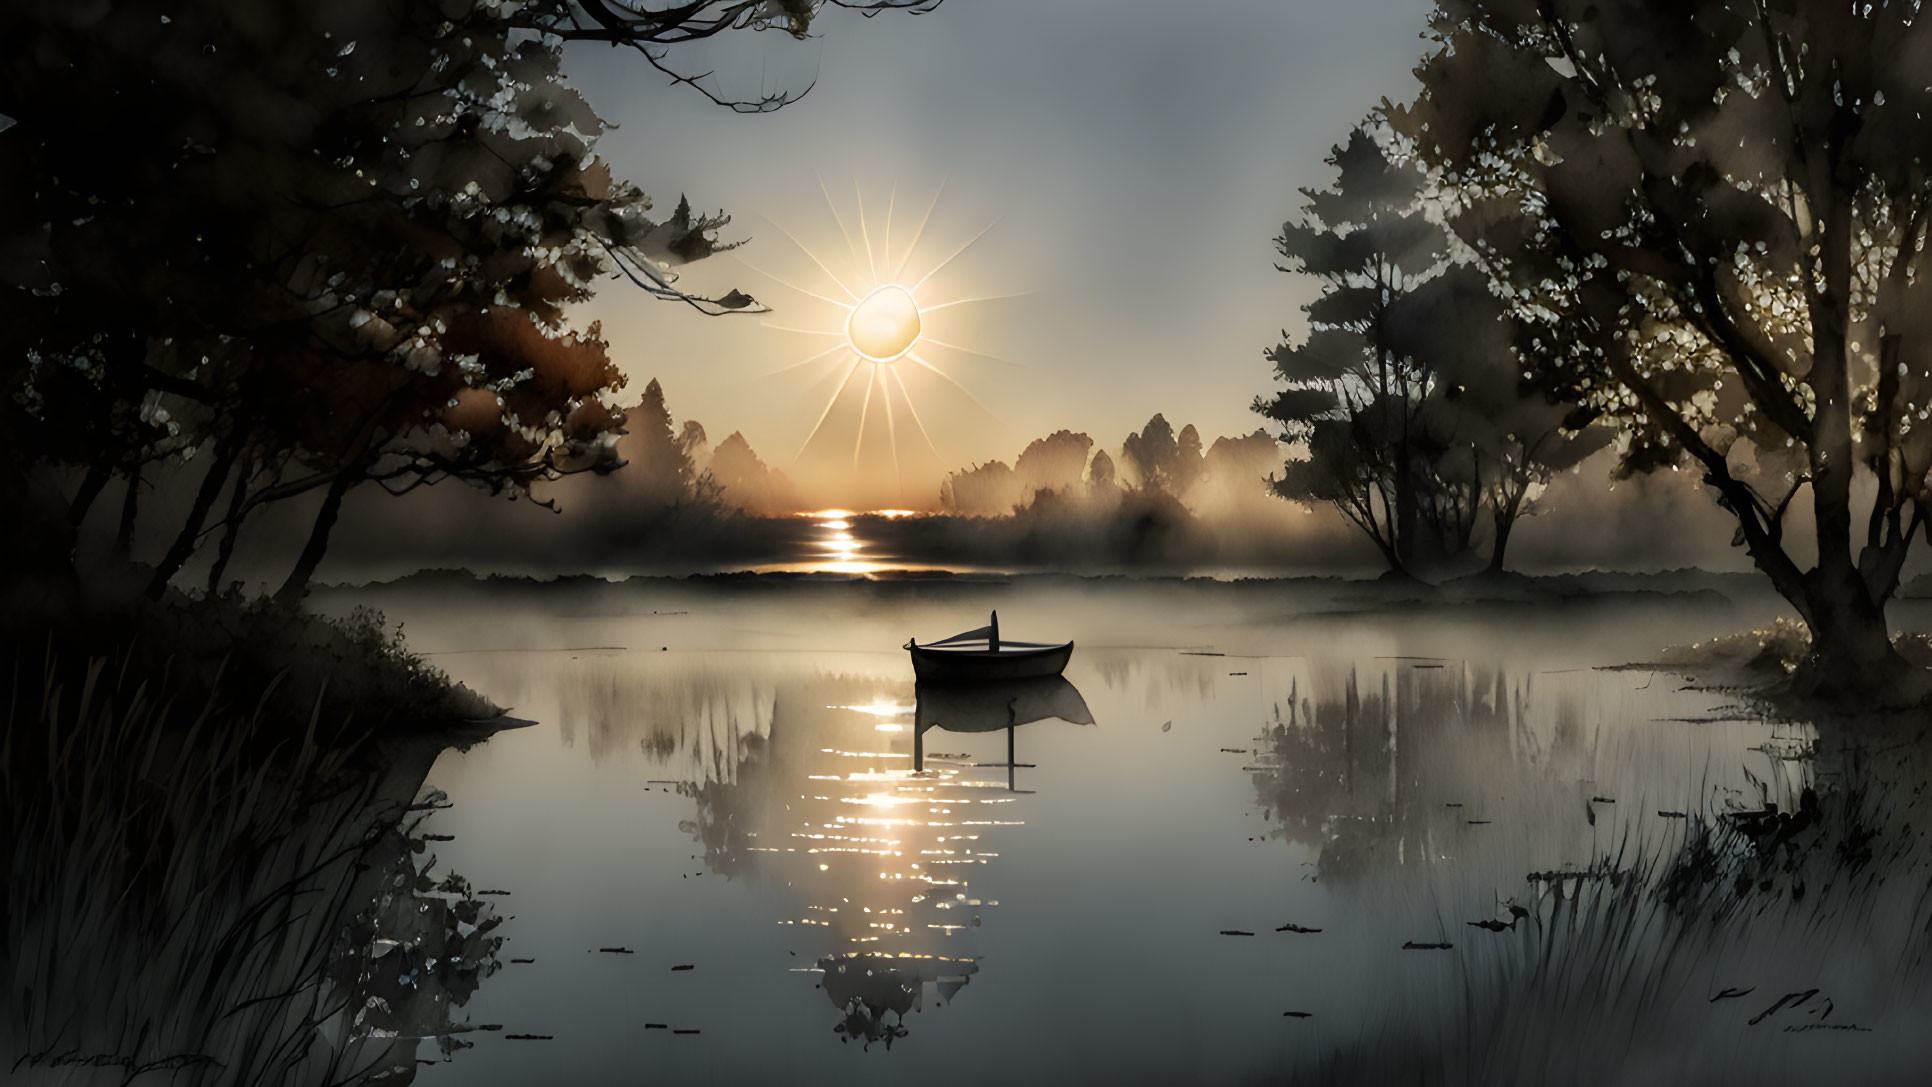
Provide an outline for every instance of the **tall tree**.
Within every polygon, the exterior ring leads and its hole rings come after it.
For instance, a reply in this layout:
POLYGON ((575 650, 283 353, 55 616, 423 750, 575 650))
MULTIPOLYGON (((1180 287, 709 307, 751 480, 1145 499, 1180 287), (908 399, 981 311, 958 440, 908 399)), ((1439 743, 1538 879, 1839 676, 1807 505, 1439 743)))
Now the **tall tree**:
POLYGON ((1445 258, 1445 232, 1428 218, 1422 203, 1426 178, 1412 163, 1395 159, 1371 130, 1358 126, 1327 160, 1336 169, 1336 182, 1326 190, 1302 190, 1307 202, 1302 220, 1285 223, 1276 242, 1282 271, 1314 277, 1322 283, 1321 297, 1306 307, 1311 331, 1299 345, 1285 340, 1267 354, 1285 388, 1271 399, 1257 399, 1253 409, 1281 425, 1284 440, 1306 446, 1307 457, 1289 462, 1274 487, 1282 497, 1298 502, 1328 502, 1372 540, 1392 570, 1404 573, 1434 549, 1420 540, 1439 528, 1426 514, 1446 511, 1449 501, 1435 502, 1424 492, 1437 482, 1430 471, 1444 450, 1434 447, 1421 413, 1437 382, 1428 320, 1399 318, 1401 309, 1435 309, 1430 292, 1445 258))
POLYGON ((1927 522, 1927 469, 1932 466, 1932 375, 1926 231, 1932 208, 1932 146, 1923 123, 1932 99, 1924 74, 1932 33, 1916 3, 1849 6, 1819 1, 1602 5, 1575 0, 1444 0, 1432 23, 1441 48, 1418 69, 1425 89, 1415 104, 1388 115, 1463 196, 1454 223, 1528 321, 1542 324, 1542 348, 1524 358, 1541 385, 1585 403, 1619 428, 1626 471, 1646 471, 1690 461, 1738 525, 1737 542, 1811 627, 1812 650, 1797 679, 1811 692, 1856 697, 1889 689, 1906 667, 1890 643, 1884 610, 1914 539, 1927 522), (1787 514, 1808 491, 1809 539, 1787 538, 1787 514))
POLYGON ((613 398, 622 380, 595 332, 570 329, 564 314, 601 276, 620 275, 652 294, 717 314, 752 308, 741 293, 708 300, 679 291, 670 268, 713 252, 724 217, 695 214, 686 201, 660 220, 638 188, 614 179, 592 149, 602 124, 560 77, 561 41, 578 36, 658 48, 735 27, 804 26, 817 4, 784 14, 753 5, 700 2, 661 12, 617 13, 602 4, 390 4, 369 0, 265 7, 242 0, 132 3, 86 8, 29 0, 0 10, 0 112, 16 121, 0 144, 0 280, 10 316, 0 374, 7 428, 27 452, 0 471, 71 464, 87 470, 69 513, 83 516, 110 472, 136 473, 154 460, 193 458, 201 485, 155 576, 157 592, 205 536, 218 531, 229 548, 237 522, 266 503, 321 491, 316 527, 284 590, 299 596, 348 489, 371 480, 398 492, 452 477, 513 494, 560 473, 613 463, 602 451, 623 422, 613 398))

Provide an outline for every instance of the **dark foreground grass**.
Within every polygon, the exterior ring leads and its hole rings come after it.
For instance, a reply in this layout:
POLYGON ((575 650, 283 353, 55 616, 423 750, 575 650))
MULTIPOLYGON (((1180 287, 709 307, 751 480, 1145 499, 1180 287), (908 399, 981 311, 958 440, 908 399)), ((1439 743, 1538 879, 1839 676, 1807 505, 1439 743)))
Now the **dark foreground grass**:
POLYGON ((7 1083, 336 1084, 412 1078, 419 1038, 439 1038, 444 1053, 459 1046, 451 1013, 496 967, 495 919, 459 877, 436 878, 419 828, 429 809, 415 800, 442 742, 433 729, 492 708, 419 665, 372 614, 334 625, 232 598, 123 611, 118 627, 44 630, 7 644, 0 808, 7 822, 0 1075, 7 1083))

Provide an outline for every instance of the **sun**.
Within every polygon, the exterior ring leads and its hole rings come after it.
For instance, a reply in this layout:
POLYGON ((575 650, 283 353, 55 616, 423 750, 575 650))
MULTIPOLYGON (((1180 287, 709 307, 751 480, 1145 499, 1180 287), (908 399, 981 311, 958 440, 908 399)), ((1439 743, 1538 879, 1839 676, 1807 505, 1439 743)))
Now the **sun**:
POLYGON ((851 308, 846 325, 846 337, 854 352, 872 363, 890 363, 910 352, 918 342, 922 329, 921 313, 915 298, 904 286, 889 282, 874 289, 851 308))
POLYGON ((798 460, 817 442, 831 438, 826 425, 842 398, 856 400, 857 422, 852 438, 851 461, 859 466, 875 395, 886 419, 885 435, 895 472, 900 469, 900 445, 915 433, 935 459, 943 461, 914 399, 913 388, 926 382, 925 396, 939 390, 964 399, 991 418, 992 413, 951 371, 979 360, 1014 365, 951 339, 943 324, 958 308, 1018 296, 938 296, 934 280, 989 232, 991 223, 933 261, 921 251, 941 193, 936 191, 903 247, 893 241, 898 224, 896 189, 886 203, 883 216, 868 215, 863 189, 854 188, 854 208, 843 209, 819 183, 837 230, 837 239, 811 246, 778 223, 772 224, 811 265, 802 283, 739 260, 750 269, 797 294, 801 305, 786 308, 791 325, 765 324, 784 333, 830 338, 836 342, 765 376, 771 378, 805 369, 818 378, 837 378, 832 394, 820 408, 793 460, 798 460), (903 437, 898 423, 902 416, 913 424, 903 437))

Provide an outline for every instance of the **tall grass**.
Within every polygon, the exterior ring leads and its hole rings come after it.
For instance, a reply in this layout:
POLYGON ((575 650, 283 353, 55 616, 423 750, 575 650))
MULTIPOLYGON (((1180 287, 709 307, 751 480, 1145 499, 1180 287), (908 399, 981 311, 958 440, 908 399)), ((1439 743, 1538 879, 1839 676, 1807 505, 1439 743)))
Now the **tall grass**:
POLYGON ((1527 904, 1516 930, 1491 935, 1462 925, 1459 916, 1437 917, 1457 942, 1456 959, 1446 972, 1408 972, 1415 960, 1395 959, 1383 1001, 1354 1032, 1295 1071, 1292 1079, 1336 1083, 1512 1084, 1916 1082, 1932 1064, 1932 1043, 1922 1026, 1932 1019, 1932 856, 1920 831, 1927 812, 1923 758, 1906 774, 1873 772, 1871 738, 1827 758, 1838 763, 1811 807, 1784 818, 1724 812, 1692 813, 1679 830, 1625 831, 1612 848, 1576 869, 1534 874, 1515 887, 1476 887, 1451 867, 1426 894, 1429 904, 1471 910, 1483 900, 1527 904))
POLYGON ((254 690, 250 705, 228 705, 221 675, 191 684, 142 666, 143 654, 65 658, 52 644, 12 655, 0 760, 7 770, 1 803, 11 831, 1 967, 9 992, 0 1026, 0 1067, 9 1083, 166 1082, 180 1084, 338 1084, 415 1069, 414 1036, 448 1031, 448 1009, 494 969, 495 923, 459 879, 431 880, 412 801, 437 750, 433 744, 400 745, 357 734, 353 721, 326 718, 320 693, 305 718, 286 719, 273 681, 254 690))

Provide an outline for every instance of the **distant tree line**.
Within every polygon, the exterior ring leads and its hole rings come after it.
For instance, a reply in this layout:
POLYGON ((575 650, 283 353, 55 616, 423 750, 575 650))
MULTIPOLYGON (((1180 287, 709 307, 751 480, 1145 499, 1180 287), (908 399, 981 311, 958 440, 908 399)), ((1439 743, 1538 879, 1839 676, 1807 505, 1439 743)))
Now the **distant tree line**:
POLYGON ((1160 500, 1182 511, 1193 504, 1220 510, 1265 496, 1265 478, 1276 458, 1276 442, 1263 431, 1237 438, 1221 437, 1204 451, 1197 429, 1189 423, 1177 434, 1162 414, 1155 414, 1141 430, 1127 435, 1118 450, 1118 458, 1099 448, 1088 434, 1061 430, 1031 442, 1011 465, 996 459, 949 474, 940 486, 940 507, 944 512, 977 517, 1011 516, 1044 503, 1098 513, 1114 511, 1124 503, 1143 505, 1160 500))

